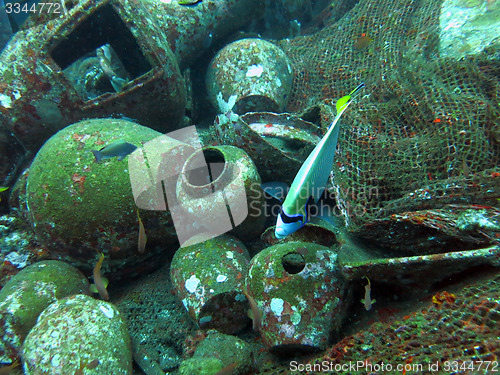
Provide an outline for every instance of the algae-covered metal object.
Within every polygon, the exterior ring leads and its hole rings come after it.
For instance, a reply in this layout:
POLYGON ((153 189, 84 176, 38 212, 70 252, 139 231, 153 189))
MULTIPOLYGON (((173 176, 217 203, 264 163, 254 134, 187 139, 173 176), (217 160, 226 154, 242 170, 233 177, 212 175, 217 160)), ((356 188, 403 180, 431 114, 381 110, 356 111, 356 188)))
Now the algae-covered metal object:
POLYGON ((265 218, 263 209, 264 197, 260 187, 261 179, 254 164, 248 155, 242 150, 233 146, 207 146, 193 153, 184 164, 177 182, 175 198, 186 217, 192 217, 191 231, 187 231, 185 238, 181 238, 178 229, 179 241, 183 247, 185 241, 189 241, 189 233, 193 235, 202 232, 211 233, 213 237, 230 231, 239 238, 244 239, 256 238, 263 231, 265 218))
POLYGON ((228 235, 224 235, 203 242, 199 242, 194 245, 181 248, 176 252, 172 261, 170 273, 177 294, 192 319, 202 328, 213 328, 225 333, 234 333, 245 327, 249 321, 246 312, 248 308, 248 303, 242 291, 245 276, 248 270, 249 255, 245 246, 237 239, 228 235))
POLYGON ((234 95, 236 96, 235 113, 242 114, 252 111, 263 111, 280 112, 285 109, 292 90, 293 70, 288 58, 279 47, 265 40, 254 38, 249 38, 236 41, 224 47, 214 58, 208 68, 206 80, 209 97, 214 106, 218 106, 217 96, 221 93, 226 99, 234 95))
POLYGON ((399 282, 403 280, 408 284, 427 286, 468 269, 481 266, 500 267, 500 227, 499 222, 500 212, 497 208, 472 205, 465 206, 451 205, 445 208, 395 214, 385 219, 376 220, 366 225, 362 235, 357 236, 363 240, 364 246, 354 246, 348 243, 343 244, 339 256, 339 263, 342 274, 350 281, 366 276, 375 281, 389 282, 399 282))
POLYGON ((312 123, 304 120, 297 116, 290 114, 279 114, 268 112, 251 112, 240 116, 234 114, 228 115, 224 114, 217 116, 214 126, 217 138, 221 144, 233 145, 243 149, 252 159, 264 181, 282 181, 290 183, 304 161, 322 137, 320 129, 312 123))
POLYGON ((345 313, 346 304, 344 282, 338 269, 336 252, 331 249, 317 244, 296 241, 274 245, 263 250, 252 259, 246 283, 249 294, 254 298, 262 312, 262 322, 260 330, 264 342, 273 352, 280 353, 295 351, 306 352, 321 349, 327 345, 330 332, 338 329, 345 313))
POLYGON ((48 17, 36 17, 36 24, 15 34, 0 55, 0 79, 5 86, 0 96, 0 122, 19 138, 28 149, 35 150, 53 134, 63 127, 85 118, 114 116, 132 118, 163 132, 177 129, 184 115, 186 104, 186 87, 181 71, 206 49, 202 46, 209 35, 224 36, 261 12, 247 12, 250 3, 263 10, 262 3, 248 0, 204 1, 193 7, 182 6, 177 1, 167 2, 158 1, 140 2, 133 0, 84 0, 62 13, 48 17))
POLYGON ((6 85, 0 104, 0 110, 9 120, 6 125, 29 149, 36 149, 56 131, 83 118, 115 116, 125 116, 163 131, 176 127, 183 116, 186 99, 184 82, 176 60, 162 31, 154 24, 142 21, 151 17, 146 8, 137 6, 134 2, 98 1, 87 0, 79 3, 65 16, 17 33, 0 55, 0 77, 6 85), (112 85, 112 70, 126 81, 117 92, 112 85), (105 60, 99 54, 99 50, 108 45, 108 54, 105 60), (126 73, 119 73, 118 64, 126 73))

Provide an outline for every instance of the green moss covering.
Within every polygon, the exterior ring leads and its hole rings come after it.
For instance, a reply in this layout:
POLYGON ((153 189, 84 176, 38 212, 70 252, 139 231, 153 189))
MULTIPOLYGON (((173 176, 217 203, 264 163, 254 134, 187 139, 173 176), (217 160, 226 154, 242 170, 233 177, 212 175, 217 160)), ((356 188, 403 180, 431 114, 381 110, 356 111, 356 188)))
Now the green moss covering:
POLYGON ((195 374, 200 375, 211 375, 215 374, 223 368, 221 360, 214 358, 207 358, 191 358, 186 360, 181 363, 179 370, 179 375, 191 375, 195 374))
POLYGON ((248 373, 252 368, 252 352, 249 344, 237 337, 220 333, 216 331, 209 331, 208 336, 198 345, 194 354, 193 359, 202 360, 215 357, 221 361, 222 361, 224 367, 235 364, 234 374, 239 373, 248 373))
POLYGON ((34 325, 40 313, 49 305, 59 299, 74 294, 89 293, 89 284, 86 277, 74 267, 63 262, 54 260, 40 262, 27 267, 9 280, 0 292, 0 337, 4 338, 0 342, 0 361, 8 361, 8 359, 16 356, 19 349, 29 331, 34 325))
POLYGON ((95 237, 97 228, 105 229, 121 224, 136 223, 135 206, 130 184, 127 158, 119 162, 116 157, 97 164, 91 151, 100 149, 119 140, 123 140, 139 147, 145 142, 157 137, 160 133, 129 121, 109 119, 94 119, 80 122, 65 128, 48 140, 37 154, 30 169, 27 185, 28 205, 35 228, 40 239, 46 243, 55 238, 61 238, 76 245, 81 239, 90 236, 95 237))

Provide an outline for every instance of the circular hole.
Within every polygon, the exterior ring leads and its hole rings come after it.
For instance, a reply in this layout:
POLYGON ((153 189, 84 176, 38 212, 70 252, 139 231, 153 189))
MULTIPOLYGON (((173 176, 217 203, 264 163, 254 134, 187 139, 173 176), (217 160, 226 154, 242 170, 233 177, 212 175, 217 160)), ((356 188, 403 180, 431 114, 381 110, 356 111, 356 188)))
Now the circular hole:
POLYGON ((297 253, 289 253, 282 257, 282 263, 284 270, 290 274, 296 274, 301 272, 305 267, 305 260, 303 256, 301 254, 297 253))
MULTIPOLYGON (((189 171, 187 176, 189 184, 196 186, 203 186, 211 183, 221 176, 225 163, 225 159, 223 154, 219 151, 215 149, 205 149, 207 150, 202 150, 205 161, 208 166, 208 174, 205 164, 201 167, 196 167, 190 170, 189 171)), ((201 161, 199 155, 192 154, 191 164, 200 165, 201 161)))
POLYGON ((241 115, 251 112, 279 112, 279 106, 274 100, 263 95, 249 95, 249 96, 241 98, 235 105, 234 111, 238 114, 241 115))

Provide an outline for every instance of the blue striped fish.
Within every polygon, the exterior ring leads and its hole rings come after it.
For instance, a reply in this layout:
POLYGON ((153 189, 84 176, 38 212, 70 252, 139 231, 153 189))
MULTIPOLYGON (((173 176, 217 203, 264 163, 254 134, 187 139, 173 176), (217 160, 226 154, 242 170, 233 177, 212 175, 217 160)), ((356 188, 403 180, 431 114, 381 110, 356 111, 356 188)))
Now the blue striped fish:
POLYGON ((324 192, 333 164, 340 127, 339 119, 343 113, 365 84, 362 83, 347 95, 339 99, 336 104, 337 113, 327 132, 308 157, 301 167, 294 179, 278 216, 274 235, 278 238, 283 238, 301 228, 308 220, 308 206, 313 203, 317 202, 324 192))

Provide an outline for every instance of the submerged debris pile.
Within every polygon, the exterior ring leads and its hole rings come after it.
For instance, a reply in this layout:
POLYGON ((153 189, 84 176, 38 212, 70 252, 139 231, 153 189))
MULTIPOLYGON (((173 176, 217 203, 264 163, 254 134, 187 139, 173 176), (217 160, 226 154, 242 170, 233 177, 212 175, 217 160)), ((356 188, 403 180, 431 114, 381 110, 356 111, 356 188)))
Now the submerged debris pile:
MULTIPOLYGON (((500 273, 494 277, 472 284, 453 294, 437 293, 438 298, 433 298, 431 303, 421 306, 419 310, 389 322, 375 322, 367 329, 345 338, 327 350, 323 356, 309 363, 319 365, 325 361, 333 366, 360 361, 373 365, 391 364, 395 367, 398 363, 406 366, 406 374, 431 374, 433 369, 428 367, 437 363, 440 371, 446 371, 444 366, 450 365, 448 372, 453 372, 453 366, 458 363, 460 373, 488 373, 486 363, 500 360, 500 323, 500 273), (483 364, 482 369, 478 367, 481 360, 483 364), (469 366, 474 362, 474 368, 469 366)), ((353 372, 347 371, 338 371, 339 375, 353 372)))

